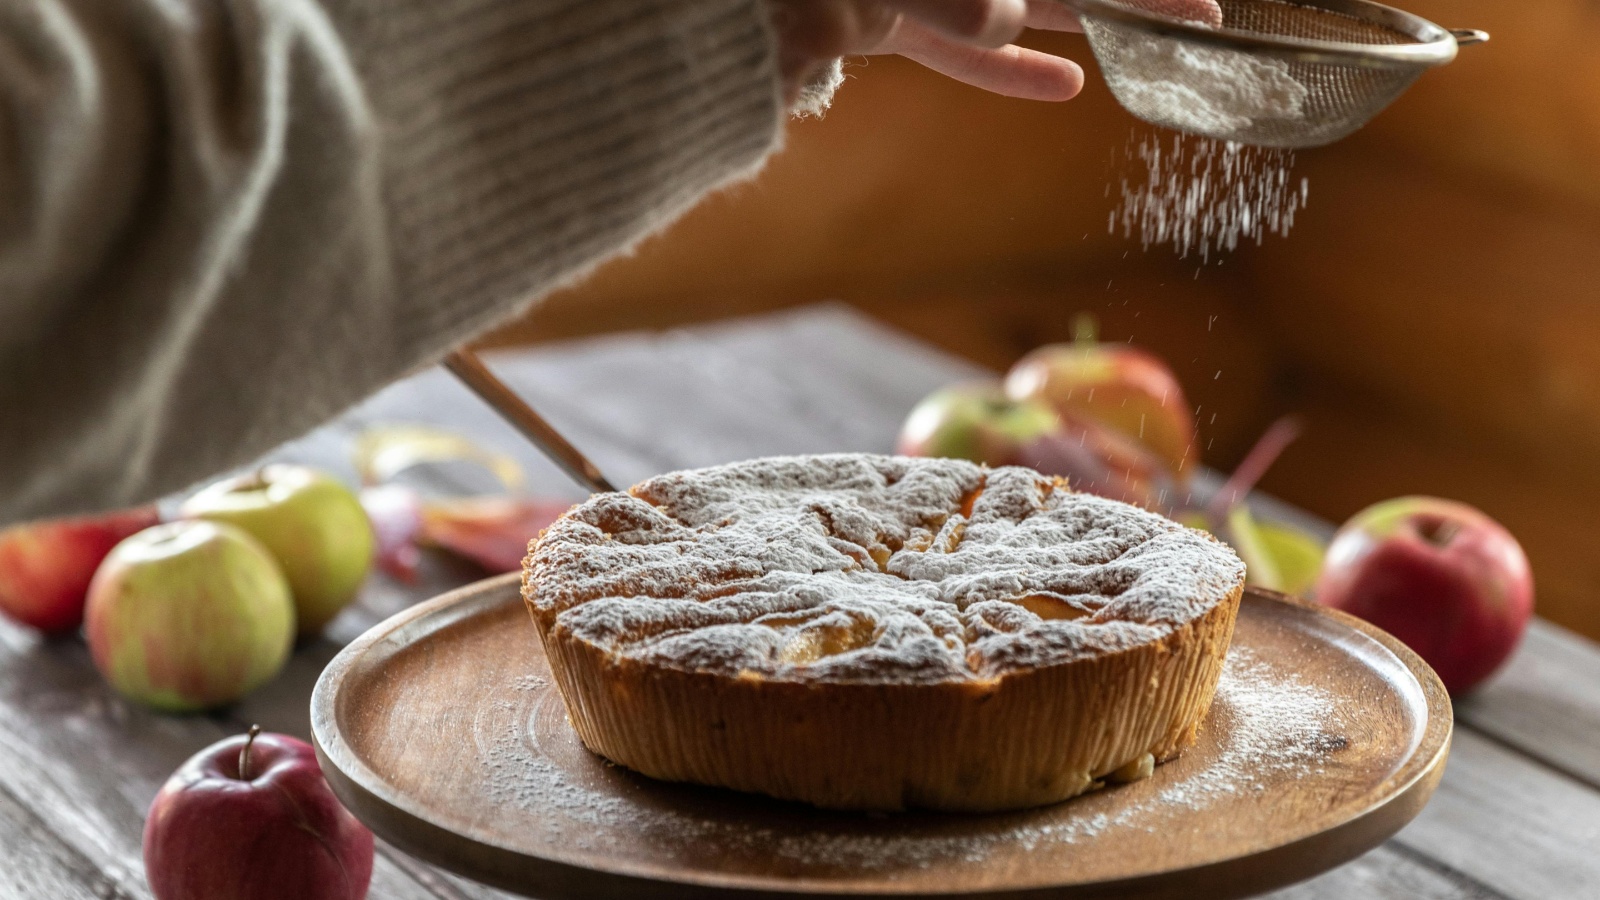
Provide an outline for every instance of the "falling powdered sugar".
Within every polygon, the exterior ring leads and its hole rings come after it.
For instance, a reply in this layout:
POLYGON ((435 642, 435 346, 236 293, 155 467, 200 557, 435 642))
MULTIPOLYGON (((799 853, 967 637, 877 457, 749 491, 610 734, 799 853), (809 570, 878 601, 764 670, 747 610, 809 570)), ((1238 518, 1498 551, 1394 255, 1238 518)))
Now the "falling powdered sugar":
POLYGON ((1214 254, 1235 250, 1243 238, 1262 244, 1268 232, 1286 237, 1308 200, 1309 182, 1290 178, 1296 155, 1290 150, 1255 147, 1178 134, 1147 133, 1142 137, 1131 135, 1124 156, 1133 162, 1134 176, 1121 178, 1120 205, 1110 213, 1109 230, 1130 239, 1137 234, 1144 248, 1169 243, 1182 259, 1197 251, 1204 262, 1214 254))
POLYGON ((1294 77, 1288 62, 1233 50, 1212 48, 1169 38, 1144 35, 1118 41, 1118 67, 1111 79, 1118 100, 1137 116, 1193 136, 1173 135, 1169 141, 1153 134, 1130 142, 1126 155, 1144 178, 1122 179, 1120 207, 1111 214, 1110 230, 1130 238, 1137 232, 1144 247, 1170 243, 1181 258, 1197 251, 1206 262, 1213 253, 1235 250, 1243 237, 1261 243, 1268 232, 1286 236, 1307 199, 1308 182, 1291 183, 1292 151, 1253 146, 1254 139, 1306 122, 1309 90, 1294 77))

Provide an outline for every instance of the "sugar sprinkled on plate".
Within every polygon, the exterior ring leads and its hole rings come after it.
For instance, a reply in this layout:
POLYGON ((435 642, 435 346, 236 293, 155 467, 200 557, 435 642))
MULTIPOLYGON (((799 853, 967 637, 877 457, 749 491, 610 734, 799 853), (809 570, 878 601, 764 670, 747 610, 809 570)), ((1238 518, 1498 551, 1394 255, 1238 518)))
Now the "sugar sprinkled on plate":
POLYGON ((781 804, 777 819, 817 817, 816 824, 752 828, 745 817, 731 822, 712 811, 718 804, 747 802, 742 796, 719 790, 700 795, 707 803, 681 803, 682 793, 708 789, 655 783, 606 764, 584 750, 566 722, 560 698, 546 686, 530 683, 525 687, 540 697, 531 707, 498 709, 487 733, 475 728, 480 753, 494 768, 516 773, 516 778, 500 779, 494 800, 539 812, 549 828, 568 832, 564 843, 590 853, 620 852, 619 840, 634 840, 644 831, 675 847, 716 847, 719 853, 780 860, 804 870, 862 871, 924 868, 953 859, 979 863, 1001 848, 1021 846, 1030 850, 1091 840, 1123 830, 1155 831, 1175 809, 1202 810, 1246 798, 1286 775, 1319 773, 1328 757, 1345 746, 1341 716, 1331 694, 1286 666, 1259 657, 1246 647, 1231 650, 1206 727, 1222 737, 1211 746, 1202 765, 1180 776, 1164 765, 1144 784, 1088 796, 1128 800, 1090 807, 1079 801, 1003 815, 1005 827, 973 829, 967 816, 867 816, 829 813, 781 804))

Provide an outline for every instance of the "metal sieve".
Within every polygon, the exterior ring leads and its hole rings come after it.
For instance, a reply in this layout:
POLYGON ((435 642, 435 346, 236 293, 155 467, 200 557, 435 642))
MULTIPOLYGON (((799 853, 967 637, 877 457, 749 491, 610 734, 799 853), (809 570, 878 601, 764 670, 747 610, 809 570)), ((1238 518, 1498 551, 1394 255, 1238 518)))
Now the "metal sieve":
POLYGON ((1224 24, 1219 28, 1149 12, 1116 0, 1060 0, 1079 14, 1087 39, 1114 96, 1131 114, 1150 123, 1221 140, 1266 147, 1303 148, 1329 144, 1356 131, 1402 94, 1425 70, 1452 62, 1459 47, 1487 41, 1487 33, 1473 30, 1447 30, 1417 16, 1366 0, 1220 0, 1224 24))

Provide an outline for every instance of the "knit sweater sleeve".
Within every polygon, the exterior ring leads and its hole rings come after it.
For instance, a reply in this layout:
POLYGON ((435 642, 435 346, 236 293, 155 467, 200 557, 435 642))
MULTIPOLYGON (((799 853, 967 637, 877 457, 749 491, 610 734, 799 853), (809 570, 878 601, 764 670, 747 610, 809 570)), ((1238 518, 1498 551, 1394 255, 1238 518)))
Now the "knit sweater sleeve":
POLYGON ((34 0, 0 5, 0 522, 146 500, 245 461, 326 420, 393 379, 427 363, 668 222, 717 185, 753 172, 779 142, 783 116, 773 40, 763 0, 34 0))

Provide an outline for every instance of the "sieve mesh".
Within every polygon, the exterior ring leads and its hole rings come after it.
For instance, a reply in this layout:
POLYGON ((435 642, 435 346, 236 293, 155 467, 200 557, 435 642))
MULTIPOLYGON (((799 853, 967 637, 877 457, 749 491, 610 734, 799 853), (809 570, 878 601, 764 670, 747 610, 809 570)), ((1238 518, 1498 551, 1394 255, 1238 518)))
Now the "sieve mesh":
POLYGON ((1278 0, 1221 0, 1224 27, 1250 32, 1311 40, 1366 44, 1402 44, 1414 41, 1410 36, 1380 23, 1367 21, 1355 16, 1278 0))
POLYGON ((1102 16, 1089 7, 1080 9, 1084 30, 1114 96, 1135 116, 1158 125, 1226 141, 1269 147, 1301 148, 1331 143, 1354 132, 1404 92, 1433 62, 1399 62, 1376 54, 1364 60, 1359 47, 1335 54, 1313 45, 1284 47, 1281 40, 1329 42, 1376 47, 1427 43, 1445 32, 1422 21, 1415 35, 1356 14, 1280 0, 1221 0, 1225 30, 1249 36, 1268 36, 1280 39, 1279 45, 1266 49, 1209 42, 1158 28, 1137 16, 1102 16))

